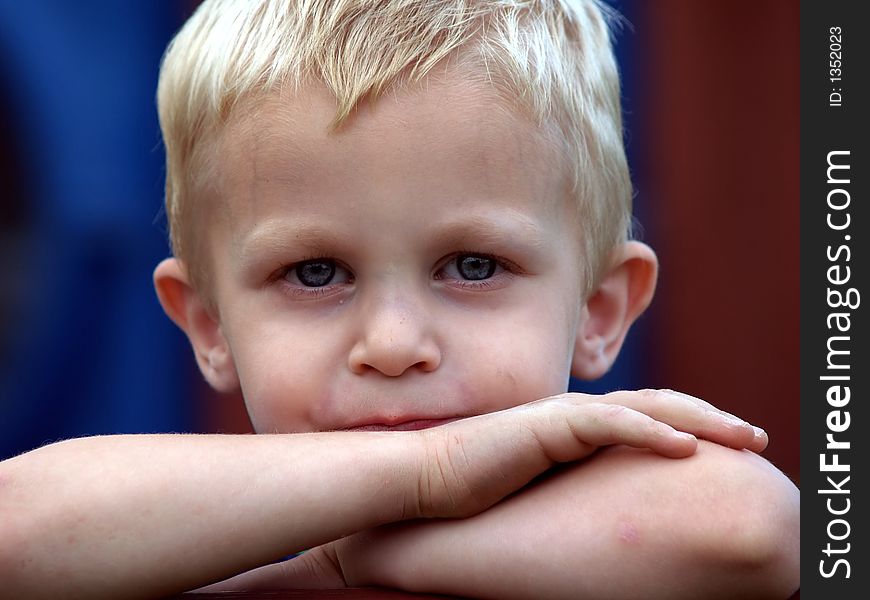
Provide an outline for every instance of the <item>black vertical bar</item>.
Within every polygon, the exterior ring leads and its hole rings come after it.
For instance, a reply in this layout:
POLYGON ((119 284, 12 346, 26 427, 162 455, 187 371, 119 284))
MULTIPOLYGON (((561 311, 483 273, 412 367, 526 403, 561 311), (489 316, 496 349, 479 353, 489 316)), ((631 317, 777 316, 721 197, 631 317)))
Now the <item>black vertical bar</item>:
POLYGON ((842 0, 801 1, 801 446, 801 546, 801 595, 805 600, 867 598, 870 566, 866 513, 868 479, 867 464, 868 444, 867 410, 870 364, 867 351, 870 334, 867 317, 870 290, 867 286, 870 188, 870 161, 867 141, 870 106, 867 81, 870 75, 870 22, 860 14, 867 3, 842 0))

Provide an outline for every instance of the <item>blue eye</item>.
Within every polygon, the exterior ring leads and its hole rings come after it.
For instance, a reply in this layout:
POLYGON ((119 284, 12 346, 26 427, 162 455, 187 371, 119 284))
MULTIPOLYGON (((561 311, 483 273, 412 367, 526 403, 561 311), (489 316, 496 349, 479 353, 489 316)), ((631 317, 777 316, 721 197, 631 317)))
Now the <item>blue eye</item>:
POLYGON ((330 260, 316 259, 297 264, 293 270, 295 273, 300 283, 307 287, 321 287, 330 283, 334 278, 336 271, 336 266, 334 262, 330 260))
POLYGON ((349 288, 354 282, 354 274, 338 260, 327 257, 311 258, 283 266, 275 273, 273 281, 280 284, 279 288, 293 299, 318 299, 348 292, 349 288))
POLYGON ((460 255, 455 259, 458 273, 465 279, 475 281, 488 279, 494 275, 498 264, 496 260, 489 257, 477 255, 460 255))

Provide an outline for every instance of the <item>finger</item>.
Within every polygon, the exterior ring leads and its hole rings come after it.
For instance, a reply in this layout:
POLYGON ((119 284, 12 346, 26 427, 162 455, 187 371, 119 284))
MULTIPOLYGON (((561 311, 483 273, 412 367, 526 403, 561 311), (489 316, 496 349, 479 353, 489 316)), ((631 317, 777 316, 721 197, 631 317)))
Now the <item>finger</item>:
POLYGON ((681 458, 693 454, 697 447, 697 441, 694 435, 676 429, 668 424, 642 412, 623 405, 603 403, 592 403, 583 406, 568 418, 575 438, 585 443, 600 446, 622 444, 637 448, 647 448, 666 457, 681 458))
POLYGON ((642 412, 679 430, 688 432, 717 443, 739 449, 746 448, 757 451, 761 450, 766 444, 766 434, 761 430, 727 412, 716 409, 713 405, 689 395, 669 390, 615 391, 602 397, 602 401, 621 404, 642 412))
POLYGON ((697 447, 697 439, 641 412, 618 404, 579 402, 565 397, 555 397, 544 403, 534 403, 450 423, 441 427, 412 432, 420 438, 425 449, 417 495, 415 514, 427 517, 454 517, 475 514, 522 486, 555 463, 581 460, 603 445, 620 444, 649 449, 666 457, 681 458, 693 454, 697 447))
MULTIPOLYGON (((518 406, 499 413, 506 418, 516 419, 516 415, 523 414, 523 428, 533 434, 535 442, 544 449, 548 460, 558 462, 580 460, 602 445, 621 444, 650 449, 667 456, 682 457, 692 454, 696 448, 696 437, 690 432, 680 431, 652 413, 681 413, 668 404, 679 403, 685 411, 686 400, 661 395, 667 400, 651 410, 649 401, 642 401, 632 397, 633 392, 621 395, 593 396, 578 394, 565 394, 518 406), (627 406, 633 402, 637 407, 627 406), (589 402, 593 398, 599 402, 589 402)), ((699 408, 693 405, 692 410, 699 412, 699 408)))
POLYGON ((746 421, 701 399, 685 393, 674 390, 662 390, 678 396, 700 405, 712 411, 717 412, 725 417, 738 422, 744 422, 752 428, 753 432, 753 437, 744 447, 755 452, 760 452, 764 450, 769 442, 768 436, 764 429, 746 421))
POLYGON ((696 449, 696 439, 640 412, 617 404, 593 403, 578 404, 563 398, 553 398, 549 402, 524 405, 451 423, 444 426, 415 433, 423 438, 426 455, 419 491, 422 516, 465 516, 483 509, 524 485, 555 463, 582 460, 602 445, 621 444, 650 449, 667 457, 679 458, 691 455, 696 449))

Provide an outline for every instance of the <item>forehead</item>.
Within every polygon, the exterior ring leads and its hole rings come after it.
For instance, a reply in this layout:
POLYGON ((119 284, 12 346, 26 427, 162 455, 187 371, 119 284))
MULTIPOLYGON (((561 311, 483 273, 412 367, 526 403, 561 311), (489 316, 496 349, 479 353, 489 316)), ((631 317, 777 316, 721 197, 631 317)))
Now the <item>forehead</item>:
POLYGON ((361 203, 373 199, 387 201, 397 210, 415 203, 449 210, 483 200, 503 203, 505 208, 530 208, 558 223, 574 212, 568 206, 569 173, 563 139, 553 127, 537 124, 499 95, 490 84, 435 74, 412 86, 390 91, 374 101, 363 101, 338 129, 331 128, 336 108, 334 98, 321 83, 242 102, 218 136, 214 158, 215 187, 226 219, 236 230, 271 216, 277 198, 300 209, 361 203))

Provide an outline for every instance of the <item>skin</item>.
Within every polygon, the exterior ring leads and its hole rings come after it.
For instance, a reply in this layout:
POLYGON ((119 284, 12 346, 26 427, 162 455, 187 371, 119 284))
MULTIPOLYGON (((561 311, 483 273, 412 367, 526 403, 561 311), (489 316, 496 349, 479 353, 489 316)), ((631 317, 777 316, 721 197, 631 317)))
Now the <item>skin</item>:
POLYGON ((799 500, 790 481, 760 457, 700 440, 696 454, 677 461, 625 446, 612 446, 579 463, 556 469, 546 478, 475 517, 466 519, 414 521, 378 527, 320 547, 295 559, 257 569, 206 590, 300 588, 328 588, 378 585, 420 592, 438 592, 467 597, 500 599, 545 598, 723 598, 789 598, 799 585, 799 500))
MULTIPOLYGON (((584 300, 578 258, 583 227, 566 199, 567 170, 554 138, 487 90, 442 74, 422 86, 362 107, 338 133, 327 132, 336 106, 326 89, 312 84, 296 94, 267 98, 240 110, 217 142, 214 198, 221 208, 210 232, 216 315, 192 339, 205 374, 218 389, 241 388, 257 431, 291 432, 362 427, 373 429, 433 426, 450 419, 496 411, 565 391, 568 374, 594 379, 610 368, 628 328, 652 298, 657 263, 651 249, 633 241, 616 248, 598 288, 584 300), (498 272, 483 285, 463 279, 456 257, 469 253, 499 259, 498 272), (333 281, 313 289, 303 284, 297 265, 310 258, 327 259, 337 268, 333 281)), ((675 495, 673 465, 610 453, 584 463, 478 517, 457 524, 425 523, 365 533, 317 549, 303 558, 234 579, 218 589, 380 584, 415 590, 508 598, 550 589, 552 597, 577 595, 577 582, 542 570, 523 572, 524 587, 495 565, 527 560, 486 545, 496 530, 511 539, 528 539, 527 531, 572 525, 580 540, 601 529, 624 532, 578 550, 541 539, 535 554, 559 564, 565 555, 575 556, 587 590, 594 597, 640 590, 656 579, 663 595, 691 597, 704 587, 706 594, 784 596, 797 586, 797 490, 774 467, 756 457, 711 447, 678 467, 678 477, 698 483, 675 495), (598 504, 603 509, 628 496, 625 512, 634 512, 636 499, 614 475, 634 463, 645 466, 638 476, 661 488, 637 520, 620 524, 587 509, 598 504), (672 555, 671 571, 652 577, 646 561, 633 556, 625 567, 625 540, 637 540, 643 530, 642 556, 672 555), (728 517, 715 526, 674 527, 694 505, 728 517), (750 487, 771 500, 749 506, 740 499, 750 487), (747 531, 730 545, 721 544, 723 531, 747 531), (455 552, 459 538, 481 551, 455 552), (789 531, 781 553, 765 542, 782 538, 789 531), (767 506, 784 506, 784 517, 773 519, 767 506), (666 573, 688 571, 700 575, 673 580, 666 573), (562 507, 543 518, 536 505, 562 507), (723 481, 723 470, 737 475, 723 481)), ((767 437, 759 431, 749 447, 763 450, 767 437)), ((170 261, 165 270, 183 281, 182 267, 170 261)))
POLYGON ((277 560, 287 554, 388 523, 424 517, 466 517, 484 510, 558 461, 583 459, 602 445, 622 443, 648 448, 671 458, 685 457, 695 451, 696 440, 664 424, 668 421, 681 429, 713 432, 717 438, 736 445, 753 438, 751 426, 732 427, 719 412, 670 392, 623 392, 602 397, 560 397, 420 431, 348 432, 243 436, 219 435, 146 435, 81 438, 52 444, 0 463, 0 573, 4 594, 18 598, 152 598, 177 593, 277 560))
POLYGON ((679 575, 740 597, 748 590, 769 598, 796 584, 796 490, 767 462, 744 450, 763 451, 766 434, 698 399, 667 391, 620 392, 604 396, 563 394, 568 376, 597 377, 609 367, 629 326, 653 296, 656 256, 642 243, 616 247, 598 288, 584 301, 576 257, 583 230, 563 201, 565 174, 551 139, 495 97, 448 79, 428 81, 427 87, 363 106, 339 133, 326 133, 335 105, 316 85, 293 97, 272 97, 239 109, 217 138, 203 215, 213 287, 208 297, 191 287, 184 263, 169 258, 155 269, 155 287, 164 310, 188 334, 204 377, 218 390, 242 389, 258 436, 107 436, 59 442, 0 463, 0 578, 15 597, 156 597, 246 573, 221 588, 375 585, 508 598, 538 589, 575 598, 579 583, 595 598, 620 585, 669 597, 687 596, 679 575), (455 257, 482 253, 501 262, 486 286, 465 282, 455 257), (336 278, 315 292, 300 282, 298 263, 313 258, 335 260, 336 278), (498 503, 558 462, 581 462, 498 503), (529 539, 529 555, 505 556, 498 539, 529 539), (303 548, 314 548, 297 560, 250 571, 303 548), (540 539, 528 534, 545 526, 565 535, 540 539), (546 571, 552 563, 573 559, 558 578, 546 571), (713 513, 706 527, 684 516, 713 513), (614 528, 612 517, 632 513, 635 518, 614 528), (586 544, 592 539, 628 541, 628 545, 586 544), (523 573, 525 589, 507 575, 523 573), (722 445, 702 444, 686 431, 722 445))
MULTIPOLYGON (((242 389, 255 429, 260 432, 302 432, 458 418, 495 411, 564 392, 570 372, 590 378, 604 373, 615 356, 627 328, 652 297, 656 268, 655 256, 647 246, 632 241, 613 251, 614 264, 591 302, 584 302, 578 256, 583 232, 566 197, 568 174, 557 144, 519 113, 507 109, 491 90, 470 88, 463 80, 445 78, 380 102, 365 104, 338 133, 328 133, 335 106, 327 90, 313 84, 294 96, 271 97, 239 108, 216 144, 213 188, 202 194, 216 205, 209 229, 215 314, 196 314, 197 327, 188 329, 207 379, 220 390, 242 389), (335 277, 326 285, 311 288, 300 283, 297 265, 315 257, 335 266, 335 277), (485 280, 469 281, 458 272, 457 256, 472 255, 492 258, 497 271, 485 280)), ((171 258, 157 278, 184 279, 183 267, 171 258)))

